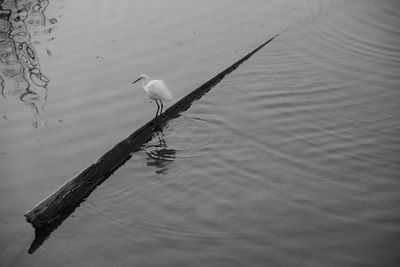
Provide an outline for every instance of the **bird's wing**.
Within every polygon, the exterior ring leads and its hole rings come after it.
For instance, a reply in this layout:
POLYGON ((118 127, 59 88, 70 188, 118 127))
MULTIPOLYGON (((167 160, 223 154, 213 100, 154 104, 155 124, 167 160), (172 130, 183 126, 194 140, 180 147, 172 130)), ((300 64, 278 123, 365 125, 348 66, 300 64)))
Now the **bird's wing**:
POLYGON ((171 93, 164 82, 161 80, 153 80, 148 83, 148 91, 150 98, 152 98, 158 100, 170 100, 172 99, 172 95, 171 93))

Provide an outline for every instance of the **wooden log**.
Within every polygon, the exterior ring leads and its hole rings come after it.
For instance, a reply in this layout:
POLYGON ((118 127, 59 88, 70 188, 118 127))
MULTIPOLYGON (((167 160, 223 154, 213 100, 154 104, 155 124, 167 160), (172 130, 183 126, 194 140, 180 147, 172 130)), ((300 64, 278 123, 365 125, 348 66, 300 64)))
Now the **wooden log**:
POLYGON ((65 220, 75 209, 92 191, 130 158, 131 154, 139 150, 141 146, 150 140, 155 132, 160 131, 166 124, 170 120, 176 117, 182 112, 188 109, 191 105, 193 101, 200 98, 214 86, 220 82, 224 77, 230 73, 259 50, 279 35, 277 34, 226 69, 184 97, 169 108, 162 114, 156 117, 126 138, 111 149, 102 156, 94 163, 76 175, 57 190, 30 210, 25 215, 26 219, 37 231, 37 237, 40 236, 39 240, 35 240, 32 245, 35 243, 41 244, 47 236, 65 220))

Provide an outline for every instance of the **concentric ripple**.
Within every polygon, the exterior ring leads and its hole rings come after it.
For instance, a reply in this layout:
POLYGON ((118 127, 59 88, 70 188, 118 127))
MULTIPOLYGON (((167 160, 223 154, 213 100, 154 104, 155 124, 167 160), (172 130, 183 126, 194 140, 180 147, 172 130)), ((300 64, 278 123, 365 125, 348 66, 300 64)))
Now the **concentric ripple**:
POLYGON ((180 117, 172 121, 164 133, 168 135, 167 145, 176 151, 176 158, 194 158, 199 157, 213 150, 223 138, 223 132, 220 132, 216 121, 211 120, 193 115, 188 115, 182 114, 180 117))

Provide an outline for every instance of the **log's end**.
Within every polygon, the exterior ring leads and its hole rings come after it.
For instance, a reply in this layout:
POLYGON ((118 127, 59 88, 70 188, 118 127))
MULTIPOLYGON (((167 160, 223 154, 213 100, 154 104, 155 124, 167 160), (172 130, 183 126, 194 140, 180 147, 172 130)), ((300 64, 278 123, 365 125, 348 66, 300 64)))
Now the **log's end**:
POLYGON ((33 221, 33 217, 29 211, 25 213, 24 216, 27 222, 30 223, 33 221))
MULTIPOLYGON (((42 229, 51 223, 53 218, 49 218, 48 216, 48 212, 47 207, 44 202, 41 202, 32 209, 28 211, 24 214, 24 218, 25 217, 27 222, 31 224, 35 229, 36 230, 40 230, 42 229)), ((47 200, 48 199, 44 200, 47 201, 47 200)))
POLYGON ((44 226, 40 223, 39 224, 39 220, 37 220, 37 217, 34 211, 32 209, 24 214, 24 218, 25 217, 27 222, 31 224, 35 229, 39 229, 40 228, 44 226))

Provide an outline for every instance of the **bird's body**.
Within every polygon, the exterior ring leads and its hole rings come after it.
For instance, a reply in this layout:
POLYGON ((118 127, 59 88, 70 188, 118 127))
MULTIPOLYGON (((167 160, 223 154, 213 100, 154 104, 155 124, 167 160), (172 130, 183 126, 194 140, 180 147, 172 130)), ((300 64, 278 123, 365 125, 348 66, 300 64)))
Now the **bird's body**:
POLYGON ((141 84, 144 91, 145 91, 149 98, 155 101, 157 105, 157 110, 156 117, 158 114, 158 112, 160 108, 158 101, 160 101, 161 107, 160 115, 162 113, 163 105, 162 101, 170 101, 172 98, 172 94, 169 90, 163 80, 151 80, 151 78, 145 74, 142 74, 137 80, 132 83, 135 83, 140 80, 142 80, 142 84, 141 84))
POLYGON ((169 101, 172 99, 172 95, 170 91, 168 89, 165 83, 161 80, 151 80, 145 85, 143 85, 143 87, 146 92, 151 99, 161 101, 169 101))

